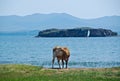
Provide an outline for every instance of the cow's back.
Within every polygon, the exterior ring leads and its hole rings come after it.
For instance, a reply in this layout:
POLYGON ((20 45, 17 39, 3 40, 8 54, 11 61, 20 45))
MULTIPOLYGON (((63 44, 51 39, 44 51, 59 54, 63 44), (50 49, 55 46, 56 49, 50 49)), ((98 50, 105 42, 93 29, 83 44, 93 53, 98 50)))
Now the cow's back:
POLYGON ((63 47, 62 49, 68 57, 69 55, 70 57, 70 52, 68 48, 67 47, 63 47))

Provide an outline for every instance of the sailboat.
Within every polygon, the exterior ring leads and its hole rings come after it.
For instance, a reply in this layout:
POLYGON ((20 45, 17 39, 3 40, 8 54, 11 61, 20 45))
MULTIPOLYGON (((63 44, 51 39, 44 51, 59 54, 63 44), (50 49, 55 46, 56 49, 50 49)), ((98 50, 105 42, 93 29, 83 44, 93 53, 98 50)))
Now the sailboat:
POLYGON ((90 30, 88 30, 87 35, 88 38, 90 35, 90 30))

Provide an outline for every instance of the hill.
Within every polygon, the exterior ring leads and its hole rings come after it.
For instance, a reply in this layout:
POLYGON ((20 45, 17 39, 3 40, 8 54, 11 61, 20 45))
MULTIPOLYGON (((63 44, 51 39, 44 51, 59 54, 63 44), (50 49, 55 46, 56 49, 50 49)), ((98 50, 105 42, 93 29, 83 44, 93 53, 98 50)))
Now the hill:
POLYGON ((109 16, 93 19, 84 19, 78 18, 68 14, 64 13, 52 13, 50 14, 35 14, 23 16, 9 15, 11 16, 0 16, 0 31, 12 31, 29 30, 41 30, 53 28, 63 29, 64 28, 69 29, 67 28, 83 27, 87 27, 102 28, 111 29, 115 31, 120 31, 120 25, 119 20, 120 22, 120 16, 109 16))
POLYGON ((91 28, 87 28, 83 27, 85 28, 81 28, 67 29, 49 29, 38 32, 40 33, 35 37, 104 37, 113 36, 117 36, 117 33, 107 29, 100 29, 102 28, 98 29, 91 28))

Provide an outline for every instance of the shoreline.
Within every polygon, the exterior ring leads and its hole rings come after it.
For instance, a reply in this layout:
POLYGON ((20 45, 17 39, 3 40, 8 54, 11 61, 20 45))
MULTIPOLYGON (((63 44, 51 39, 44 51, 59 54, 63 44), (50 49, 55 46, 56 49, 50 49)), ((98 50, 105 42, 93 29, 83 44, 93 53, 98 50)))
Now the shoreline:
MULTIPOLYGON (((9 66, 10 64, 10 66, 14 65, 12 66, 17 65, 30 66, 39 67, 43 67, 41 68, 48 69, 65 69, 67 68, 60 68, 56 66, 57 67, 51 68, 53 67, 47 67, 49 66, 46 67, 41 65, 41 66, 40 65, 36 65, 26 64, 21 64, 17 63, 19 64, 15 64, 9 63, 11 64, 7 63, 8 64, 4 63, 6 64, 0 64, 0 67, 2 65, 9 66)), ((120 67, 120 66, 107 67, 69 67, 69 65, 67 69, 105 69, 108 68, 108 69, 111 68, 115 68, 120 67)))
POLYGON ((43 69, 49 70, 47 69, 52 70, 76 70, 74 69, 78 70, 91 69, 89 70, 94 69, 107 69, 116 68, 120 68, 120 66, 110 67, 73 67, 69 68, 71 67, 66 68, 62 68, 54 67, 55 68, 41 66, 34 65, 26 64, 0 64, 0 66, 24 66, 37 67, 41 67, 43 69))

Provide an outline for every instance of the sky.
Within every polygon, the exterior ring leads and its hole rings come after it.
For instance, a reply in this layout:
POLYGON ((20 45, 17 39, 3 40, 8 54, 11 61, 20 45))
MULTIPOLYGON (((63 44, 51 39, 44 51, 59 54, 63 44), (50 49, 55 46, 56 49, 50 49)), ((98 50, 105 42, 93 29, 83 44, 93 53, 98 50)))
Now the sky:
POLYGON ((92 18, 96 18, 106 16, 119 15, 120 17, 120 0, 0 0, 0 14, 1 16, 6 15, 19 15, 21 16, 28 15, 36 13, 48 14, 51 13, 65 13, 70 14, 77 17, 81 18, 85 18, 87 19, 92 18))

